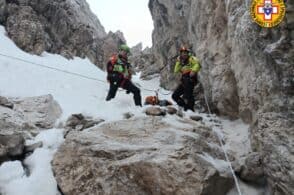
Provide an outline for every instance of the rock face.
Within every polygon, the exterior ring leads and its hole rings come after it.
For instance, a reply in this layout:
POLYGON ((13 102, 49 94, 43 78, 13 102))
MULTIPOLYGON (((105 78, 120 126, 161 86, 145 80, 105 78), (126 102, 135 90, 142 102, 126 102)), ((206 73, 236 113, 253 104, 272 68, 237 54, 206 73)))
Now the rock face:
POLYGON ((269 112, 267 113, 260 113, 258 118, 255 122, 253 127, 251 130, 251 138, 253 149, 258 152, 263 156, 262 161, 264 171, 268 181, 271 187, 271 194, 284 194, 289 195, 293 193, 294 189, 294 121, 294 114, 281 113, 269 112))
POLYGON ((65 126, 66 129, 78 130, 82 131, 81 130, 92 127, 104 121, 103 119, 93 119, 93 118, 89 116, 85 116, 81 114, 72 114, 67 120, 65 126))
POLYGON ((30 53, 41 54, 44 50, 53 53, 58 53, 68 58, 75 56, 83 57, 87 57, 95 64, 102 68, 108 58, 117 50, 117 46, 126 41, 120 33, 110 33, 107 35, 103 27, 95 15, 90 10, 89 6, 85 0, 63 0, 65 1, 57 0, 52 1, 42 0, 30 0, 32 1, 24 0, 7 1, 0 0, 0 23, 4 25, 9 35, 16 44, 22 49, 30 53))
POLYGON ((6 0, 0 0, 0 23, 1 25, 4 21, 5 16, 6 12, 6 0))
POLYGON ((9 160, 13 160, 12 159, 22 155, 23 153, 24 148, 24 144, 25 140, 24 140, 23 136, 17 134, 11 135, 1 135, 0 133, 0 164, 5 161, 9 160))
POLYGON ((219 195, 224 194, 232 187, 233 181, 225 166, 216 168, 207 160, 209 156, 220 160, 224 158, 222 151, 216 146, 217 140, 211 130, 203 126, 199 123, 188 120, 178 119, 179 126, 172 126, 160 117, 142 117, 105 124, 93 129, 80 132, 70 132, 65 142, 56 154, 53 161, 53 168, 56 179, 61 189, 64 194, 186 194, 204 194, 208 195, 213 194, 219 195))
POLYGON ((44 95, 46 96, 30 97, 32 98, 14 99, 10 100, 14 105, 13 109, 5 107, 0 105, 0 133, 4 135, 8 135, 16 133, 22 133, 23 130, 34 129, 48 129, 53 127, 57 119, 61 116, 61 112, 62 112, 60 107, 51 95, 44 95))
POLYGON ((24 116, 24 120, 36 126, 37 127, 47 129, 53 128, 54 124, 56 121, 61 115, 62 111, 60 107, 56 101, 54 100, 52 95, 46 95, 44 96, 33 97, 16 100, 15 101, 14 106, 14 110, 18 112, 24 113, 23 116, 24 116))
POLYGON ((17 159, 22 158, 25 152, 30 152, 38 146, 25 146, 25 139, 30 137, 39 131, 43 129, 48 129, 53 127, 56 121, 61 115, 61 110, 60 106, 56 103, 51 95, 44 95, 46 96, 33 97, 29 98, 17 99, 9 99, 4 97, 0 97, 0 164, 5 161, 9 160, 13 160, 17 159))
POLYGON ((160 73, 160 68, 155 62, 155 57, 152 51, 152 48, 148 48, 148 47, 143 50, 142 49, 142 44, 140 43, 132 48, 131 51, 132 54, 130 58, 130 61, 133 65, 136 72, 141 72, 141 76, 140 74, 141 79, 146 79, 144 80, 152 79, 152 78, 160 73))
POLYGON ((14 104, 5 97, 0 96, 0 106, 2 106, 12 109, 14 105, 12 105, 14 104))
POLYGON ((174 84, 172 72, 174 62, 172 57, 177 55, 177 50, 181 45, 185 45, 189 46, 200 60, 202 67, 200 74, 200 80, 204 88, 210 102, 218 109, 221 114, 227 115, 233 117, 241 117, 247 121, 252 121, 254 114, 260 108, 269 102, 274 107, 278 107, 285 110, 289 108, 287 102, 293 104, 293 99, 288 99, 294 93, 293 86, 293 76, 294 72, 293 67, 294 62, 293 31, 293 1, 286 1, 287 13, 283 23, 277 27, 272 29, 265 29, 260 27, 252 21, 249 11, 250 1, 226 1, 216 0, 202 1, 198 0, 194 1, 188 0, 174 2, 166 0, 150 0, 149 6, 153 19, 155 28, 153 34, 153 50, 156 57, 157 64, 162 68, 169 65, 170 69, 166 69, 161 72, 163 86, 171 88, 174 84))
POLYGON ((262 165, 262 159, 259 154, 260 153, 252 153, 248 155, 249 156, 245 159, 245 163, 244 166, 241 167, 240 176, 243 180, 251 182, 262 182, 262 181, 264 178, 264 173, 262 165))
POLYGON ((233 1, 210 0, 206 1, 196 0, 187 0, 174 2, 166 0, 149 0, 149 6, 153 19, 155 28, 153 34, 153 50, 156 57, 156 61, 161 68, 170 64, 170 69, 163 69, 161 73, 163 85, 171 89, 175 82, 174 77, 171 72, 174 64, 172 57, 177 54, 177 48, 183 44, 191 48, 200 60, 202 67, 199 76, 209 102, 212 107, 217 109, 220 114, 233 118, 240 117, 245 121, 252 124, 251 135, 251 141, 253 150, 259 153, 266 178, 272 189, 272 194, 291 194, 293 190, 294 176, 292 172, 293 168, 293 142, 294 80, 294 46, 294 19, 294 1, 286 1, 286 16, 281 24, 274 28, 268 29, 260 27, 252 21, 249 11, 250 0, 243 1, 239 0, 233 1))

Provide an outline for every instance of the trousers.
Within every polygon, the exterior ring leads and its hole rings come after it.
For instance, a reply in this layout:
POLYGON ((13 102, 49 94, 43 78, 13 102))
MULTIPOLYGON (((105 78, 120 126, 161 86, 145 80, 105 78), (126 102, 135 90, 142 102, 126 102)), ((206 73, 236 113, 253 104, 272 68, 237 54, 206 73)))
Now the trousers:
POLYGON ((129 92, 134 94, 133 95, 134 102, 136 106, 142 106, 141 100, 141 96, 140 89, 133 84, 129 79, 109 79, 110 85, 110 86, 107 97, 106 96, 106 101, 108 101, 114 98, 115 98, 118 88, 120 87, 124 89, 129 93, 129 92))
POLYGON ((195 78, 185 77, 186 78, 182 78, 181 82, 175 90, 172 95, 172 99, 180 106, 184 108, 185 111, 189 109, 193 111, 194 111, 195 100, 194 97, 193 92, 194 88, 197 83, 197 81, 195 78))

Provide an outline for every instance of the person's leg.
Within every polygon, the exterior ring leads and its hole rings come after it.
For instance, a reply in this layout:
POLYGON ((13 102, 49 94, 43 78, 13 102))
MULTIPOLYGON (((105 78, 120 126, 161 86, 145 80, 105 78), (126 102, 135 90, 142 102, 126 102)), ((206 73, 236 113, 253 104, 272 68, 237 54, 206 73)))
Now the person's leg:
POLYGON ((193 93, 194 87, 195 86, 194 82, 187 82, 185 86, 184 87, 184 97, 187 101, 186 110, 189 109, 193 111, 194 111, 194 107, 195 101, 193 93))
POLYGON ((121 84, 122 80, 122 78, 120 74, 113 72, 115 73, 112 73, 108 75, 108 79, 110 83, 110 86, 107 97, 106 96, 106 101, 108 101, 115 97, 118 89, 121 84))
POLYGON ((127 90, 129 92, 133 93, 133 98, 136 106, 142 106, 141 99, 140 89, 134 85, 131 81, 127 80, 126 80, 123 86, 123 88, 127 90))
POLYGON ((106 96, 106 101, 108 101, 115 97, 116 94, 118 89, 118 84, 116 82, 112 82, 111 81, 110 86, 107 97, 106 96))
POLYGON ((180 84, 173 93, 172 96, 172 98, 179 106, 184 107, 186 106, 186 104, 182 98, 180 97, 182 96, 184 92, 184 88, 182 84, 180 84))

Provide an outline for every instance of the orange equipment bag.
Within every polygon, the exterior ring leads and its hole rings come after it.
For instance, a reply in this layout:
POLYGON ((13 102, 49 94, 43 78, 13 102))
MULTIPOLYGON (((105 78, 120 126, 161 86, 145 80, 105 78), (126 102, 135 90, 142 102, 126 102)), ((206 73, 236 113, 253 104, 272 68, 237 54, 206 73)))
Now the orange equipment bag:
POLYGON ((145 105, 157 105, 159 102, 158 97, 156 96, 147 96, 145 99, 145 105))

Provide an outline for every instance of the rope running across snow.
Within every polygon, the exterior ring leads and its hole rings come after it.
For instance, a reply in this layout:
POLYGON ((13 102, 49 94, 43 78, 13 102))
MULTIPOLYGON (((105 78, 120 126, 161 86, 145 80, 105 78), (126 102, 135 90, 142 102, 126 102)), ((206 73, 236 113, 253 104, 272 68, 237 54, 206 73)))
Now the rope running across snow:
MULTIPOLYGON (((42 64, 33 62, 16 57, 0 53, 0 57, 1 56, 15 60, 20 61, 37 66, 44 68, 49 69, 60 72, 67 74, 73 75, 82 78, 92 80, 100 82, 107 84, 108 84, 105 80, 101 80, 96 78, 91 77, 77 73, 72 72, 65 70, 60 69, 52 67, 42 64)), ((158 90, 149 89, 142 87, 138 87, 141 88, 143 90, 153 92, 157 92, 161 94, 162 95, 170 95, 171 93, 172 92, 167 93, 163 93, 159 92, 159 88, 158 90)))

